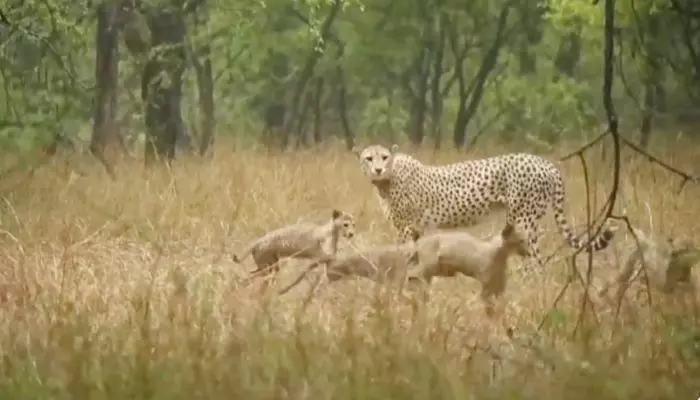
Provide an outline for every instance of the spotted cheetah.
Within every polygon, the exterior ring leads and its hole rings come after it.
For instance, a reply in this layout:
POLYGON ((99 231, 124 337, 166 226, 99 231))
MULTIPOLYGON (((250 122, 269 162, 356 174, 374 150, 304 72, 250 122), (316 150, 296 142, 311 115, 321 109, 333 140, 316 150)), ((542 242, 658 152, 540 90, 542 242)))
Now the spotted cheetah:
MULTIPOLYGON (((579 249, 584 245, 574 234, 564 214, 565 189, 560 171, 551 161, 536 155, 525 153, 511 153, 498 156, 443 165, 427 165, 410 155, 398 151, 398 146, 394 144, 390 149, 380 145, 371 145, 362 149, 356 147, 352 150, 360 162, 362 171, 374 186, 384 213, 398 231, 400 243, 411 239, 414 228, 421 231, 433 228, 451 228, 472 226, 497 209, 505 208, 507 222, 524 235, 528 249, 528 256, 534 258, 541 267, 543 263, 540 251, 541 228, 539 223, 546 213, 548 204, 552 206, 555 220, 561 233, 572 248, 579 249)), ((591 243, 585 251, 597 251, 606 248, 618 228, 608 225, 591 243)))

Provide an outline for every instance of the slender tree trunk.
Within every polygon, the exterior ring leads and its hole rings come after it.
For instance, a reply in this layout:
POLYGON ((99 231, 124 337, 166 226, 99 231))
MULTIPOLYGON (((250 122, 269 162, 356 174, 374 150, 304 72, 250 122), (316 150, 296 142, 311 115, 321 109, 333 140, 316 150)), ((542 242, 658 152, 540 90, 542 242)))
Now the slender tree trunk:
MULTIPOLYGON (((198 88, 198 97, 200 112, 200 117, 202 134, 199 146, 199 155, 203 157, 214 143, 214 134, 216 122, 215 117, 214 87, 213 76, 213 71, 211 59, 211 45, 206 41, 199 49, 194 49, 193 54, 193 62, 196 72, 198 88)), ((208 18, 208 9, 204 8, 197 17, 197 26, 204 24, 208 18)))
POLYGON ((463 57, 457 64, 458 72, 459 100, 458 113, 455 121, 453 133, 453 143, 456 148, 464 147, 467 129, 477 110, 483 95, 485 85, 488 78, 498 63, 498 56, 503 45, 507 21, 511 5, 510 3, 505 5, 500 14, 496 32, 496 36, 492 45, 488 50, 472 83, 468 89, 467 87, 462 69, 463 57))
POLYGON ((315 144, 319 144, 323 138, 322 134, 323 126, 323 112, 321 107, 325 84, 323 77, 317 78, 316 87, 313 100, 314 128, 313 135, 315 144))
POLYGON ((649 19, 648 30, 649 36, 645 42, 644 91, 644 101, 640 131, 640 147, 647 150, 651 137, 653 120, 656 110, 657 100, 656 96, 661 86, 661 62, 659 52, 659 44, 656 38, 659 33, 659 24, 658 17, 650 14, 649 19))
POLYGON ((292 127, 295 126, 295 122, 300 118, 302 109, 302 100, 306 91, 308 83, 313 77, 316 66, 323 55, 325 49, 330 39, 332 27, 337 18, 342 11, 344 0, 333 0, 330 10, 320 29, 320 43, 315 43, 309 56, 299 74, 293 91, 291 95, 290 104, 291 112, 287 113, 284 124, 284 131, 287 136, 292 132, 292 127))
POLYGON ((542 11, 539 6, 539 2, 521 0, 518 6, 519 10, 520 24, 522 28, 522 33, 519 38, 519 45, 518 52, 520 74, 524 76, 537 73, 537 56, 534 47, 541 41, 542 35, 542 11))
POLYGON ((582 48, 580 33, 580 26, 577 25, 575 31, 571 32, 561 39, 554 62, 557 69, 560 74, 570 77, 574 77, 576 69, 580 59, 582 48))
POLYGON ((338 110, 340 117, 347 149, 349 150, 353 148, 355 144, 355 138, 354 133, 351 128, 348 114, 347 93, 347 88, 343 69, 340 66, 336 66, 336 75, 339 89, 338 98, 338 110))
POLYGON ((170 6, 151 11, 148 16, 148 23, 152 36, 153 51, 144 68, 142 79, 142 99, 145 105, 145 115, 147 130, 147 138, 145 150, 145 161, 148 165, 157 159, 169 162, 174 158, 177 140, 185 134, 181 108, 182 90, 182 77, 185 65, 185 43, 186 27, 179 2, 175 0, 170 6))
POLYGON ((442 21, 442 12, 437 17, 436 23, 438 32, 436 45, 433 52, 432 78, 430 90, 431 94, 431 133, 433 137, 435 149, 440 149, 442 138, 442 123, 443 105, 442 78, 444 71, 443 65, 444 59, 444 53, 446 41, 446 33, 442 21))
POLYGON ((119 30, 120 8, 118 3, 104 2, 97 7, 97 19, 96 46, 95 50, 96 60, 95 75, 97 83, 93 127, 90 150, 104 165, 110 174, 115 175, 112 168, 117 152, 123 151, 124 147, 118 124, 118 105, 117 101, 118 89, 119 47, 119 30))

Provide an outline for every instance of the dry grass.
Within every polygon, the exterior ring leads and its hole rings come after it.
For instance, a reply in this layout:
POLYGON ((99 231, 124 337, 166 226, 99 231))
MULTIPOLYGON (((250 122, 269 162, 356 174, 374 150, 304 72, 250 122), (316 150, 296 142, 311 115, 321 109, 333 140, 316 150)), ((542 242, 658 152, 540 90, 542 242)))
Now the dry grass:
MULTIPOLYGON (((111 182, 97 164, 87 160, 72 160, 85 175, 73 174, 63 161, 55 160, 29 175, 18 171, 0 180, 0 246, 1 273, 0 344, 2 351, 0 393, 6 398, 329 398, 537 398, 694 398, 700 395, 700 340, 698 298, 663 303, 655 293, 650 307, 642 289, 630 294, 617 321, 612 310, 596 306, 596 314, 588 313, 573 336, 581 302, 581 283, 572 283, 556 307, 551 307, 569 275, 565 247, 542 278, 522 273, 513 274, 506 292, 505 317, 516 332, 512 340, 490 326, 477 302, 478 284, 466 278, 436 280, 429 303, 423 307, 387 293, 371 281, 351 280, 326 287, 309 301, 306 283, 284 296, 261 296, 254 285, 243 287, 237 283, 254 267, 249 259, 242 267, 231 262, 230 254, 265 231, 303 217, 322 221, 334 206, 356 215, 358 236, 352 245, 361 247, 393 241, 393 232, 351 153, 336 148, 272 155, 220 146, 213 161, 182 160, 171 170, 144 171, 139 163, 120 165, 118 181, 111 182), (546 319, 538 335, 535 328, 546 319)), ((695 218, 700 215, 699 188, 690 186, 676 196, 678 182, 668 173, 625 154, 621 206, 634 224, 659 234, 685 236, 700 244, 695 218)), ((585 223, 585 195, 580 165, 573 160, 561 166, 567 180, 569 216, 580 233, 585 223)), ((595 204, 602 204, 610 183, 610 160, 601 161, 599 149, 590 153, 595 204)), ((632 239, 621 231, 610 249, 594 256, 595 276, 607 276, 632 239)), ((693 146, 658 146, 654 153, 682 169, 698 174, 693 146)), ((502 153, 516 148, 489 146, 473 153, 415 151, 423 161, 441 163, 502 153)), ((562 243, 550 213, 546 219, 545 252, 552 252, 562 243)), ((306 264, 290 261, 284 265, 276 287, 282 287, 306 264)), ((503 215, 496 215, 472 230, 484 234, 501 228, 503 215)), ((548 156, 555 158, 574 146, 567 146, 548 156)))

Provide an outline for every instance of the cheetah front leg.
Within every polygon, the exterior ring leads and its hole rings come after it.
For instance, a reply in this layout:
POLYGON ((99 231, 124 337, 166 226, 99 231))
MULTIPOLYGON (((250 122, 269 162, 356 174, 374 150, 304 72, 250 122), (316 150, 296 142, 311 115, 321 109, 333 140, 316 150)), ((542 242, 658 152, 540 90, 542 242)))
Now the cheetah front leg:
POLYGON ((410 225, 402 228, 399 232, 398 243, 400 244, 410 242, 417 239, 420 235, 420 233, 415 229, 411 226, 410 225))

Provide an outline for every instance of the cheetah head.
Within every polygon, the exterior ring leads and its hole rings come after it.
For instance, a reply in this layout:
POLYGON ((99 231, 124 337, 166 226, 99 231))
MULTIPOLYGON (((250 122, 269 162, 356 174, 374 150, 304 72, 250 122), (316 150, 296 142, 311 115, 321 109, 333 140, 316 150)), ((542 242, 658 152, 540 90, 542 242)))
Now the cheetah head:
POLYGON ((349 213, 348 213, 334 209, 332 212, 332 218, 334 226, 337 231, 339 235, 349 239, 352 239, 355 234, 355 221, 353 216, 349 213))
POLYGON ((380 145, 371 145, 361 149, 354 146, 353 152, 359 159, 363 173, 373 182, 390 181, 393 176, 393 166, 394 156, 398 149, 398 145, 394 144, 389 149, 380 145))
POLYGON ((508 222, 502 230, 500 235, 504 245, 509 251, 522 257, 529 257, 529 251, 524 235, 520 231, 516 229, 508 222))

